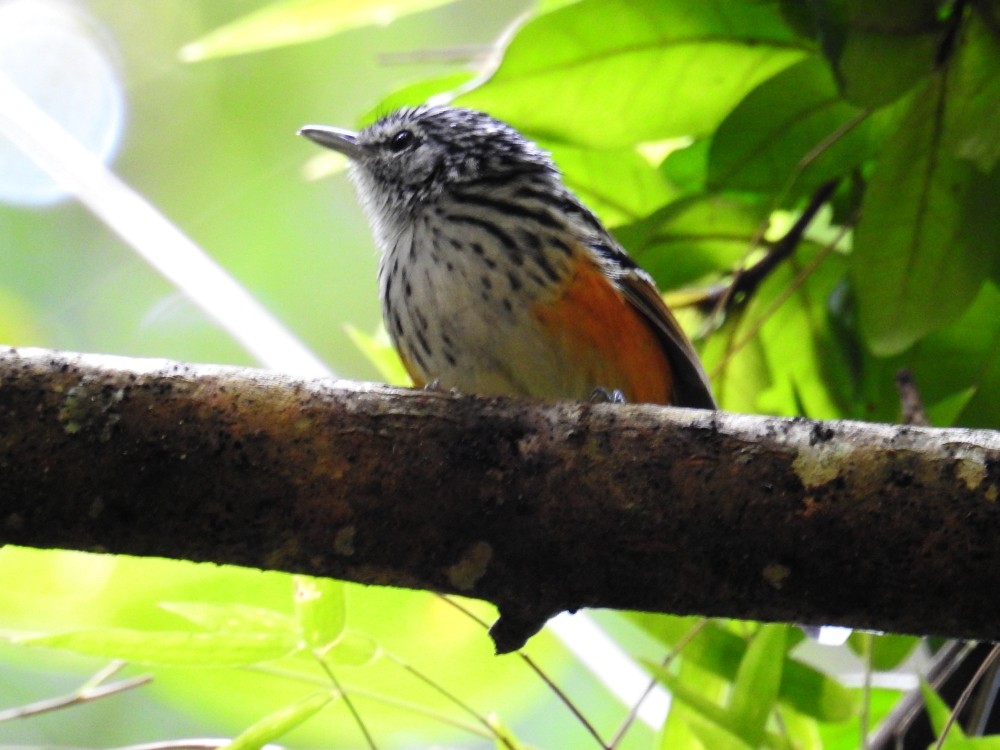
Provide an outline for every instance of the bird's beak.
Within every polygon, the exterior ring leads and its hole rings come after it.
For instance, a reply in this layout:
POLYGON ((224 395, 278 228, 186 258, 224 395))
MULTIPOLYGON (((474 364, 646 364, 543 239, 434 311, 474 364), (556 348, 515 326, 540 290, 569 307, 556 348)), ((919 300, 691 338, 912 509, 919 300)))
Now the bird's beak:
POLYGON ((298 134, 305 137, 322 146, 336 151, 353 160, 360 158, 363 149, 357 144, 357 134, 352 131, 324 125, 306 125, 298 130, 298 134))

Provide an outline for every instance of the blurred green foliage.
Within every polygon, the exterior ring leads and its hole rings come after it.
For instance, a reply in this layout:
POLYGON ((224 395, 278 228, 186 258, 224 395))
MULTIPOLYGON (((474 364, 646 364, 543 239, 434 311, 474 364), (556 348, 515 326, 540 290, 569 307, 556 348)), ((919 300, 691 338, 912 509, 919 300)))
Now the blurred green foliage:
MULTIPOLYGON (((342 375, 399 381, 403 374, 376 330, 375 260, 366 228, 343 177, 310 185, 299 170, 315 152, 292 136, 303 122, 364 123, 393 108, 443 94, 506 120, 550 149, 571 184, 666 290, 686 286, 688 301, 763 257, 821 185, 834 179, 838 187, 790 259, 722 311, 695 304, 679 313, 698 341, 724 409, 826 418, 899 419, 894 372, 910 367, 935 424, 996 427, 1000 420, 1000 128, 1000 14, 995 2, 788 0, 589 0, 541 3, 511 33, 494 70, 484 70, 471 44, 486 44, 522 9, 485 1, 386 3, 401 19, 382 29, 362 3, 339 0, 130 4, 93 0, 85 6, 117 46, 130 116, 116 170, 209 252, 342 375), (462 66, 433 50, 457 49, 462 66), (386 66, 377 55, 402 57, 386 66)), ((292 746, 359 747, 363 736, 335 684, 340 682, 379 747, 485 746, 596 747, 596 743, 517 657, 494 658, 481 627, 435 597, 212 566, 9 549, 0 550, 0 615, 3 704, 27 703, 70 688, 110 658, 126 658, 157 676, 152 688, 72 710, 87 715, 70 730, 55 716, 19 722, 17 740, 107 745, 175 737, 177 732, 240 735, 239 748, 277 739, 292 746), (152 698, 180 714, 149 711, 152 698)), ((890 710, 898 693, 855 689, 799 659, 797 631, 786 627, 634 614, 617 639, 674 693, 674 708, 661 732, 633 727, 621 748, 857 748, 863 712, 874 722, 890 710)), ((0 333, 7 343, 247 364, 247 355, 78 206, 66 203, 41 210, 0 206, 0 333)), ((627 712, 547 634, 528 646, 606 738, 627 712)), ((878 669, 894 669, 914 651, 916 638, 887 636, 851 645, 878 669)), ((973 742, 955 734, 946 747, 973 742)))

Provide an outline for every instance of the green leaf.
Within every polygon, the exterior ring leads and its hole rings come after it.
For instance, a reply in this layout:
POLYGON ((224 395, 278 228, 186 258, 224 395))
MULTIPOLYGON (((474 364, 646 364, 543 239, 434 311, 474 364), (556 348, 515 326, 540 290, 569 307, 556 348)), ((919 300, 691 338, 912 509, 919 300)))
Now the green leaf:
POLYGON ((425 80, 421 80, 395 90, 383 99, 379 103, 360 118, 360 124, 365 127, 387 114, 405 106, 416 106, 424 104, 433 97, 458 88, 467 83, 473 78, 473 73, 466 71, 460 71, 425 80))
POLYGON ((293 575, 295 610, 301 636, 307 647, 320 651, 324 651, 332 647, 344 632, 346 620, 346 607, 343 582, 332 579, 293 575))
POLYGON ((995 397, 1000 391, 1000 287, 986 282, 968 310, 953 324, 929 336, 917 345, 907 358, 916 375, 917 382, 928 406, 929 414, 945 419, 949 410, 948 399, 961 408, 949 420, 933 422, 944 426, 957 425, 974 427, 995 428, 1000 422, 1000 401, 995 397))
POLYGON ((845 285, 831 306, 831 322, 845 349, 853 351, 859 391, 852 417, 878 421, 895 421, 899 419, 899 401, 893 378, 903 366, 912 371, 932 422, 936 426, 960 426, 994 428, 1000 421, 1000 401, 993 395, 1000 391, 1000 289, 988 280, 982 286, 971 306, 954 322, 927 336, 910 349, 896 356, 885 358, 872 356, 860 345, 854 321, 856 317, 849 286, 845 285))
POLYGON ((853 632, 849 637, 847 642, 852 651, 860 656, 864 656, 865 650, 864 639, 872 637, 871 654, 871 668, 877 671, 884 671, 896 668, 906 659, 921 642, 919 637, 899 635, 876 635, 865 633, 853 632))
POLYGON ((521 750, 525 747, 516 737, 512 729, 500 720, 498 716, 492 714, 486 718, 490 728, 495 734, 494 743, 497 750, 521 750))
POLYGON ((971 161, 983 172, 992 172, 1000 160, 1000 129, 996 125, 996 115, 1000 110, 1000 40, 984 26, 978 14, 972 13, 964 25, 958 48, 955 54, 954 69, 949 82, 949 99, 947 112, 946 147, 954 157, 971 161))
POLYGON ((722 123, 713 138, 708 163, 709 187, 777 193, 785 189, 791 177, 795 178, 793 196, 807 193, 828 180, 848 173, 876 153, 872 121, 862 121, 863 110, 844 101, 841 97, 835 80, 827 65, 815 57, 810 57, 776 75, 753 90, 722 123))
POLYGON ((258 750, 268 743, 279 738, 306 721, 330 703, 337 696, 329 692, 317 692, 278 710, 259 720, 242 732, 221 750, 258 750))
POLYGON ((695 140, 688 146, 678 149, 667 155, 660 166, 660 170, 667 180, 677 187, 687 195, 702 193, 706 191, 708 163, 711 146, 711 140, 707 138, 695 140))
POLYGON ((102 628, 15 639, 22 644, 70 650, 74 652, 152 665, 209 667, 250 665, 287 656, 297 649, 297 640, 294 635, 282 633, 197 633, 178 631, 158 631, 150 632, 119 628, 102 628))
POLYGON ((903 35, 893 32, 883 32, 867 30, 853 30, 848 36, 839 64, 845 97, 860 106, 872 108, 883 106, 903 95, 933 70, 940 37, 937 31, 925 34, 903 35))
POLYGON ((891 102, 909 90, 934 70, 945 29, 938 17, 935 0, 910 0, 902 4, 894 0, 819 0, 814 4, 820 36, 824 41, 824 50, 838 72, 845 96, 860 106, 875 108, 891 102))
POLYGON ((767 722, 774 708, 779 692, 786 653, 786 645, 789 626, 779 624, 761 625, 751 638, 734 681, 729 699, 728 710, 740 737, 752 747, 759 745, 765 735, 767 722))
POLYGON ((373 662, 380 655, 380 649, 377 642, 363 633, 347 630, 322 654, 323 658, 331 664, 343 666, 364 666, 373 662))
POLYGON ((748 744, 740 738, 740 736, 696 710, 689 710, 684 717, 685 722, 694 736, 698 738, 702 748, 714 750, 752 750, 758 746, 748 744))
POLYGON ((550 150, 563 175, 566 183, 609 227, 636 221, 650 214, 676 197, 677 191, 672 188, 659 171, 635 151, 628 150, 601 151, 556 144, 550 150))
POLYGON ((449 3, 453 0, 280 0, 223 26, 184 46, 179 53, 180 60, 190 62, 249 53, 317 40, 350 30, 373 25, 385 25, 398 18, 449 3))
POLYGON ((696 195, 674 201, 641 221, 616 229, 614 234, 629 252, 657 281, 661 288, 673 288, 697 282, 707 275, 732 267, 744 258, 765 214, 759 205, 722 196, 696 195))
POLYGON ((239 604, 218 604, 203 602, 164 602, 159 605, 162 609, 178 615, 207 630, 219 633, 232 632, 255 633, 267 633, 272 632, 284 634, 294 633, 296 624, 294 619, 286 614, 265 608, 239 604))
POLYGON ((976 296, 985 270, 995 265, 993 244, 1000 231, 1000 215, 992 201, 999 180, 986 178, 969 162, 956 159, 947 151, 943 113, 949 104, 946 75, 936 73, 924 90, 914 97, 894 136, 887 143, 869 183, 850 261, 851 279, 856 291, 862 335, 873 352, 882 357, 901 352, 925 335, 957 319, 976 296))
POLYGON ((775 73, 802 58, 808 48, 782 21, 776 9, 767 3, 682 0, 666 3, 650 3, 639 0, 584 0, 530 20, 514 35, 498 69, 483 85, 458 97, 455 103, 485 110, 540 139, 614 148, 641 142, 710 132, 745 94, 775 73))
MULTIPOLYGON (((781 671, 780 700, 802 714, 827 722, 843 721, 853 716, 858 704, 856 696, 834 679, 786 655, 781 671)), ((692 663, 716 676, 731 682, 735 680, 746 652, 747 645, 743 638, 711 620, 694 639, 686 645, 682 653, 685 663, 692 663)), ((688 633, 697 618, 682 618, 631 612, 628 618, 669 647, 688 633)))
POLYGON ((762 746, 781 748, 788 748, 788 743, 781 738, 771 733, 763 733, 759 741, 752 744, 748 743, 742 734, 741 717, 715 703, 692 688, 689 680, 681 679, 651 662, 645 662, 648 669, 670 692, 674 699, 682 702, 693 712, 694 716, 686 716, 685 720, 703 743, 708 739, 713 743, 705 746, 714 748, 740 750, 762 746))
POLYGON ((385 382, 390 385, 407 386, 413 383, 406 371, 396 350, 391 343, 385 329, 380 327, 378 332, 374 335, 367 334, 352 325, 346 325, 345 330, 348 336, 354 344, 376 368, 385 382))
MULTIPOLYGON (((920 683, 920 689, 935 735, 940 736, 950 716, 952 709, 940 697, 931 685, 921 678, 920 683)), ((949 731, 949 739, 963 739, 965 735, 958 723, 954 722, 949 731)))
POLYGON ((796 255, 773 272, 761 286, 736 328, 735 340, 740 341, 752 333, 752 327, 761 324, 756 337, 767 363, 771 384, 759 392, 754 411, 792 416, 802 415, 818 419, 844 418, 856 389, 843 342, 830 331, 829 299, 843 279, 845 272, 845 259, 838 252, 831 253, 821 260, 817 256, 823 250, 810 242, 805 242, 796 250, 796 255), (799 277, 805 267, 819 259, 821 264, 804 277, 799 277))

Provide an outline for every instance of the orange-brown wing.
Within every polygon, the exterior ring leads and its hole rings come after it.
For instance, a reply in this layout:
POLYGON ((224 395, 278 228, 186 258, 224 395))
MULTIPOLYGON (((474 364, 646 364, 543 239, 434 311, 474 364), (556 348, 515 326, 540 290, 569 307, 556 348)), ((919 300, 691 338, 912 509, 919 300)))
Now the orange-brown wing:
POLYGON ((613 243, 600 243, 592 247, 610 277, 614 280, 626 299, 656 331, 670 363, 673 381, 672 405, 710 409, 718 408, 711 390, 710 383, 693 346, 662 298, 652 279, 622 250, 613 243))
POLYGON ((592 255, 580 245, 570 276, 556 298, 541 300, 530 309, 534 317, 551 338, 554 346, 563 356, 566 368, 573 373, 574 389, 582 385, 585 390, 561 394, 586 399, 596 387, 620 391, 629 402, 674 404, 672 367, 657 331, 627 298, 592 255))

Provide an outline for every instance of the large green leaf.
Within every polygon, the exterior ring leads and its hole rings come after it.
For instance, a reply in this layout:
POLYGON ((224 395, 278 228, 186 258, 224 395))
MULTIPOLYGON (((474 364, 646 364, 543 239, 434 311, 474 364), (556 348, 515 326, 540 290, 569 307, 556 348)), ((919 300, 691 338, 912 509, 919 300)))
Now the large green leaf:
POLYGON ((850 262, 851 278, 857 294, 861 329, 867 343, 877 355, 890 355, 904 350, 920 338, 956 319, 969 306, 980 286, 984 272, 996 267, 996 239, 1000 234, 1000 215, 993 200, 998 180, 982 174, 968 161, 957 159, 947 149, 945 112, 950 104, 946 70, 935 75, 912 101, 893 138, 888 142, 870 180, 850 262))
POLYGON ((950 83, 949 106, 946 114, 948 125, 946 132, 946 144, 953 156, 971 161, 983 172, 992 172, 1000 160, 1000 129, 997 125, 997 114, 1000 110, 1000 39, 983 24, 978 14, 972 14, 966 24, 955 58, 950 83))
POLYGON ((790 31, 772 5, 750 1, 678 0, 667 3, 650 3, 639 0, 584 0, 530 20, 513 38, 498 69, 483 85, 459 97, 456 103, 489 111, 537 137, 609 148, 645 141, 710 132, 750 89, 804 56, 809 46, 790 31))
POLYGON ((316 40, 349 30, 371 25, 385 25, 396 18, 445 4, 453 0, 279 0, 212 31, 182 48, 180 55, 183 60, 190 62, 248 53, 316 40))
POLYGON ((874 154, 874 128, 862 109, 843 100, 829 67, 818 57, 810 57, 767 80, 751 92, 720 125, 712 140, 708 166, 709 187, 777 193, 789 185, 790 178, 795 177, 793 196, 810 191, 827 180, 846 174, 874 154))
POLYGON ((812 5, 815 23, 824 51, 837 71, 845 96, 858 105, 868 107, 882 106, 903 94, 934 69, 944 31, 943 23, 938 19, 936 0, 911 0, 901 3, 891 0, 816 0, 812 5))
POLYGON ((676 197, 676 192, 657 169, 633 150, 596 150, 555 144, 551 150, 568 186, 593 210, 598 213, 606 225, 613 226, 636 221, 648 215, 676 197))
POLYGON ((295 619, 281 612, 265 608, 236 603, 218 604, 220 603, 192 601, 194 602, 162 602, 159 606, 167 611, 182 617, 206 630, 215 632, 270 633, 290 634, 295 632, 296 626, 295 619))

